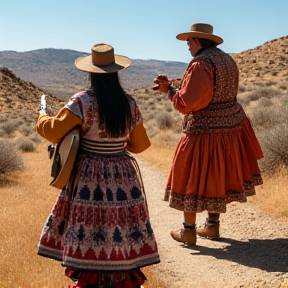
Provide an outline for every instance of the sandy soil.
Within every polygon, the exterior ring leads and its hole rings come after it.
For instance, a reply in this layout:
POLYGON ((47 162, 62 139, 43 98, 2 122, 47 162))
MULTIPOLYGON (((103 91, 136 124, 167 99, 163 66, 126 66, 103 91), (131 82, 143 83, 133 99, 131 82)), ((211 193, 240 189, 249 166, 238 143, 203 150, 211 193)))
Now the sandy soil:
MULTIPOLYGON (((244 204, 232 203, 227 206, 227 213, 221 215, 221 221, 220 228, 221 238, 216 241, 201 238, 197 238, 197 245, 187 246, 173 240, 170 235, 170 230, 181 227, 183 220, 182 212, 168 207, 168 203, 163 201, 164 191, 167 175, 163 174, 141 159, 138 160, 144 183, 152 225, 156 235, 161 259, 161 264, 155 265, 152 269, 168 287, 205 287, 209 288, 238 287, 246 288, 257 287, 288 287, 288 227, 287 223, 272 218, 263 214, 254 206, 248 202, 244 204)), ((197 214, 197 224, 205 223, 206 213, 197 214)))

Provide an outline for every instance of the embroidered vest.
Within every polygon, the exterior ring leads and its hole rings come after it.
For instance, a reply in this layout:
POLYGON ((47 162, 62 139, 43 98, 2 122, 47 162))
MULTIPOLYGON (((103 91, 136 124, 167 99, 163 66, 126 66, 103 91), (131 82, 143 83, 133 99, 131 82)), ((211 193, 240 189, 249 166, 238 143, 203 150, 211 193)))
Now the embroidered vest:
POLYGON ((191 112, 184 117, 183 128, 183 132, 188 134, 211 133, 229 131, 233 128, 241 127, 245 118, 245 114, 243 108, 237 101, 236 97, 238 90, 238 82, 239 74, 237 66, 235 62, 231 56, 217 48, 213 47, 205 50, 195 57, 194 57, 189 66, 196 61, 204 62, 207 69, 213 76, 214 82, 214 90, 212 99, 208 106, 200 110, 191 112))

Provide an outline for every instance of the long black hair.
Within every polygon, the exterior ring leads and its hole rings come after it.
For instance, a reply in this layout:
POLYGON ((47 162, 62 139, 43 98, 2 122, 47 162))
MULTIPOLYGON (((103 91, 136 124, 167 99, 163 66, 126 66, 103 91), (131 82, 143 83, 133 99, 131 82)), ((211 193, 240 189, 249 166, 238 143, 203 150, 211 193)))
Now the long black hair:
POLYGON ((100 119, 100 125, 104 125, 107 136, 112 138, 117 137, 121 134, 125 133, 131 126, 131 110, 129 100, 127 94, 122 87, 119 80, 118 72, 104 74, 100 73, 91 73, 91 91, 96 98, 98 103, 100 119))

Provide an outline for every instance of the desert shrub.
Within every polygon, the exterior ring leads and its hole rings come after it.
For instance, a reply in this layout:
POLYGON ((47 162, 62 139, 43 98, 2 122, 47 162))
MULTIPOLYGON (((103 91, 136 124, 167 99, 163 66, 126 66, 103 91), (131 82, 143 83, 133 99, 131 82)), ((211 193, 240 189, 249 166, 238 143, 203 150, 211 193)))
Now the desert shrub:
POLYGON ((160 112, 156 119, 157 125, 159 129, 162 129, 171 128, 173 124, 172 116, 169 113, 165 112, 160 112))
POLYGON ((17 127, 17 121, 12 120, 8 120, 8 121, 4 123, 1 125, 2 129, 6 135, 7 134, 9 136, 13 134, 17 129, 18 125, 17 127))
POLYGON ((149 97, 150 96, 146 93, 146 89, 145 92, 140 94, 137 94, 137 101, 145 100, 146 101, 149 97))
POLYGON ((256 86, 262 86, 263 85, 262 81, 253 81, 253 85, 256 86))
POLYGON ((31 152, 35 150, 35 148, 32 140, 28 138, 24 137, 26 138, 20 138, 17 142, 17 146, 18 150, 20 150, 24 152, 31 152))
POLYGON ((241 103, 243 105, 248 105, 250 103, 249 92, 244 92, 239 94, 238 94, 237 98, 240 104, 241 103))
POLYGON ((156 94, 156 96, 154 98, 159 102, 161 102, 163 98, 164 97, 160 94, 156 94))
POLYGON ((288 169, 288 122, 284 123, 278 124, 269 129, 263 130, 258 133, 259 140, 264 154, 264 158, 260 162, 260 167, 262 171, 269 175, 273 175, 276 172, 283 168, 288 169))
POLYGON ((21 132, 26 136, 27 136, 33 133, 34 131, 34 127, 33 127, 29 125, 23 124, 25 125, 23 125, 19 127, 19 131, 21 132))
MULTIPOLYGON (((35 124, 37 119, 37 113, 34 113, 37 111, 27 111, 26 113, 21 115, 21 118, 24 122, 25 120, 26 125, 33 124, 35 124)), ((48 113, 48 109, 47 112, 49 115, 53 115, 54 113, 54 112, 50 114, 48 113)))
POLYGON ((147 104, 149 107, 150 108, 152 107, 150 106, 155 106, 155 99, 151 98, 149 100, 148 98, 147 104))
POLYGON ((149 110, 149 112, 148 110, 144 117, 144 121, 146 122, 155 118, 155 113, 153 111, 149 110))
POLYGON ((18 113, 14 111, 15 112, 10 113, 10 118, 14 120, 16 123, 16 121, 18 118, 18 113))
POLYGON ((287 91, 288 89, 288 82, 286 81, 281 81, 279 84, 278 88, 280 89, 278 90, 283 90, 287 91))
POLYGON ((17 126, 21 126, 24 122, 24 121, 20 119, 20 120, 17 121, 17 126))
POLYGON ((173 125, 172 129, 174 133, 175 132, 177 134, 182 134, 183 130, 182 123, 183 122, 182 119, 178 120, 179 119, 175 120, 177 121, 173 120, 173 125))
POLYGON ((272 86, 277 84, 278 83, 272 80, 269 80, 265 82, 265 86, 272 86))
POLYGON ((284 106, 280 107, 279 107, 272 106, 266 109, 269 109, 270 125, 271 127, 275 126, 279 124, 286 123, 288 123, 288 106, 284 106))
POLYGON ((272 127, 282 123, 285 122, 287 123, 288 119, 288 115, 287 114, 288 110, 288 106, 279 107, 273 106, 269 106, 267 107, 260 108, 258 109, 254 109, 249 115, 253 124, 258 130, 272 128, 272 127))
POLYGON ((270 99, 280 94, 276 89, 268 88, 261 88, 254 90, 250 92, 249 93, 248 98, 249 96, 250 101, 256 101, 260 99, 261 98, 266 98, 270 99))
POLYGON ((288 105, 288 101, 287 96, 281 96, 283 97, 279 97, 281 98, 279 99, 281 104, 284 106, 287 106, 288 105))
POLYGON ((151 139, 155 137, 158 133, 158 129, 153 129, 150 127, 148 127, 147 132, 149 138, 151 139))
POLYGON ((29 138, 32 142, 37 143, 41 142, 41 140, 39 136, 36 132, 33 132, 29 137, 29 138))
POLYGON ((241 93, 245 92, 246 90, 246 86, 242 85, 239 85, 238 92, 241 93))
POLYGON ((266 98, 260 98, 258 102, 258 108, 271 106, 272 104, 271 100, 266 98))
POLYGON ((15 148, 9 141, 3 140, 0 139, 0 174, 4 174, 13 171, 17 170, 21 170, 23 167, 23 161, 22 157, 18 154, 16 149, 15 148))
POLYGON ((164 106, 165 106, 165 110, 168 112, 169 112, 173 111, 173 107, 171 103, 170 102, 166 102, 164 106))
POLYGON ((8 121, 8 119, 6 115, 0 115, 0 123, 3 123, 8 121))
POLYGON ((264 159, 261 160, 260 163, 261 170, 266 173, 271 175, 283 168, 288 170, 288 106, 284 106, 280 107, 272 106, 254 110, 251 116, 252 123, 256 127, 256 131, 264 154, 264 159))
POLYGON ((177 145, 179 142, 182 135, 180 134, 171 133, 169 130, 161 130, 163 131, 158 131, 158 132, 153 139, 153 143, 159 147, 161 148, 165 148, 176 149, 177 145))
POLYGON ((267 113, 267 109, 256 109, 252 111, 254 112, 248 114, 251 121, 253 125, 253 127, 258 128, 266 128, 269 126, 270 120, 269 114, 267 113))

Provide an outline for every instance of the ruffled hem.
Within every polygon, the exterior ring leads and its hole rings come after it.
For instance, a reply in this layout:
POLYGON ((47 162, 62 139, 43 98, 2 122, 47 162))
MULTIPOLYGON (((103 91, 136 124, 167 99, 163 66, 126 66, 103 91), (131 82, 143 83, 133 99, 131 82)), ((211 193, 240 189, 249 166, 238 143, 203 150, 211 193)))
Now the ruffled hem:
POLYGON ((217 213, 226 213, 226 205, 230 203, 235 201, 243 203, 247 201, 246 197, 252 196, 256 194, 255 191, 255 186, 263 184, 261 176, 259 175, 254 175, 253 182, 247 182, 243 184, 245 188, 243 192, 235 191, 227 191, 225 199, 213 198, 198 198, 195 196, 189 196, 181 195, 171 191, 171 187, 167 187, 165 192, 164 201, 169 201, 169 205, 170 207, 181 211, 185 211, 199 213, 206 211, 217 213))
POLYGON ((67 189, 61 191, 43 228, 38 246, 38 254, 47 257, 61 261, 62 265, 77 270, 96 272, 101 271, 126 271, 158 263, 160 262, 155 235, 151 225, 148 210, 141 178, 137 174, 136 165, 129 155, 100 155, 92 153, 79 155, 78 170, 73 187, 68 191, 73 191, 73 200, 69 200, 67 189))
POLYGON ((115 272, 113 273, 104 271, 95 273, 82 271, 78 270, 74 270, 66 267, 65 275, 74 281, 75 281, 75 285, 70 285, 69 288, 78 288, 91 287, 114 288, 127 288, 125 287, 134 288, 140 288, 141 286, 147 279, 146 277, 140 269, 134 269, 129 271, 121 272, 115 272))
POLYGON ((222 132, 193 135, 185 135, 181 140, 176 150, 170 174, 168 180, 165 196, 165 200, 170 202, 170 206, 176 209, 184 211, 202 212, 204 210, 222 213, 226 211, 226 204, 234 201, 245 202, 246 196, 250 196, 255 194, 255 186, 263 183, 257 160, 263 156, 260 146, 247 117, 243 126, 232 129, 228 132, 222 132))

